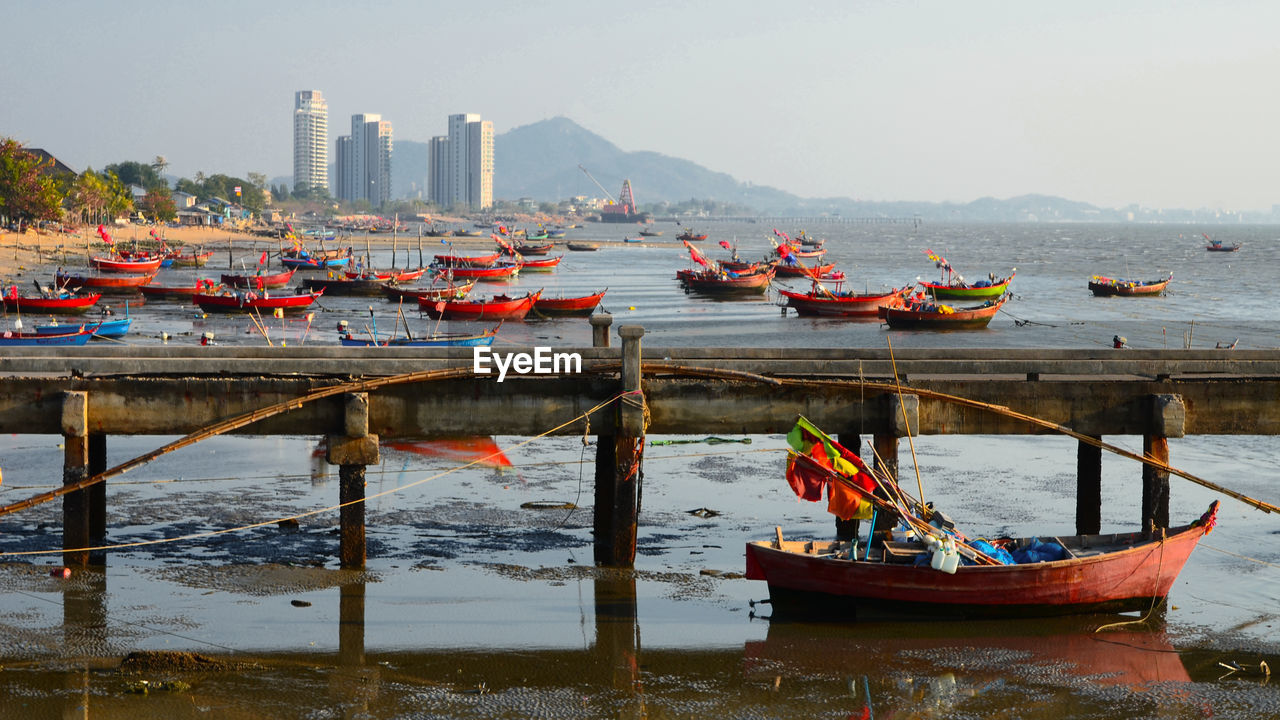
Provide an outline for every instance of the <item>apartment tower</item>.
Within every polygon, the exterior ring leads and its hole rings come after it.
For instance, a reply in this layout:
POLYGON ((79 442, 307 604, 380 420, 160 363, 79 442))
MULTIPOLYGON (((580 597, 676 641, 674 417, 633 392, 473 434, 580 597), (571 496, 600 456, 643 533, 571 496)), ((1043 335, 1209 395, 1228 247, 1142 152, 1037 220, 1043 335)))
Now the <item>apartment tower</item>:
POLYGON ((392 127, 389 121, 382 120, 380 114, 366 114, 352 115, 351 126, 351 135, 339 137, 336 148, 337 156, 336 181, 339 200, 349 202, 365 199, 375 208, 387 203, 391 198, 392 127))
POLYGON ((328 116, 327 103, 319 90, 305 90, 295 92, 294 128, 293 189, 312 188, 329 189, 328 167, 328 116))
POLYGON ((455 114, 448 117, 448 135, 432 138, 429 148, 430 152, 430 199, 442 207, 464 205, 473 210, 490 208, 493 202, 493 180, 494 166, 492 121, 481 121, 479 114, 455 114))

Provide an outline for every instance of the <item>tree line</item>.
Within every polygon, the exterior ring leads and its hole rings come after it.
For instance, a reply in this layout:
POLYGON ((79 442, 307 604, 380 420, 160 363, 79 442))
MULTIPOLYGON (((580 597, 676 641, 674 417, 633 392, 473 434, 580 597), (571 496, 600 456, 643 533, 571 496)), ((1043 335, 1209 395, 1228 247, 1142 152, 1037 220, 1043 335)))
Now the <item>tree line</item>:
POLYGON ((266 205, 266 176, 259 173, 248 173, 248 178, 197 172, 194 178, 179 178, 172 188, 163 174, 168 162, 160 155, 150 163, 127 161, 106 165, 100 172, 89 168, 78 174, 57 172, 53 160, 30 152, 13 138, 0 138, 0 215, 8 223, 23 225, 48 221, 72 220, 91 224, 108 222, 137 210, 149 219, 164 222, 176 219, 178 209, 172 193, 185 192, 201 201, 218 200, 239 204, 254 214, 260 214, 266 205), (144 187, 145 194, 136 201, 130 186, 144 187))

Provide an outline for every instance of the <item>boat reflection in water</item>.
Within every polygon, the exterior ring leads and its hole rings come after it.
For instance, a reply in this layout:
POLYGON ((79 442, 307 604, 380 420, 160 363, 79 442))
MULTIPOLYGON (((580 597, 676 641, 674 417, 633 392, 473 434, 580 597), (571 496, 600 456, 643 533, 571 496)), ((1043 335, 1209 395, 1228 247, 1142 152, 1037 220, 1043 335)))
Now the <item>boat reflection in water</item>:
MULTIPOLYGON (((1091 616, 1039 621, 874 623, 849 624, 769 622, 765 638, 737 646, 642 648, 641 610, 654 579, 628 570, 583 567, 558 570, 565 581, 577 584, 580 608, 564 607, 582 618, 581 637, 563 646, 474 647, 465 636, 428 648, 367 646, 366 622, 376 631, 388 600, 366 573, 315 568, 280 569, 290 584, 309 574, 313 602, 294 610, 332 618, 326 649, 223 652, 197 642, 201 671, 188 667, 134 675, 113 671, 118 658, 88 659, 111 625, 107 574, 93 571, 62 585, 62 636, 76 662, 18 663, 11 669, 12 652, 0 652, 7 671, 0 675, 0 711, 4 716, 155 717, 161 706, 176 711, 184 702, 262 717, 310 717, 339 710, 364 716, 459 718, 538 715, 548 717, 853 717, 898 718, 995 717, 1017 707, 1014 717, 1185 717, 1188 712, 1211 711, 1221 695, 1193 680, 1162 630, 1093 631, 1118 616, 1091 616), (191 686, 187 694, 133 694, 119 690, 140 678, 179 680, 191 686)), ((1257 707, 1267 689, 1242 687, 1231 692, 1232 707, 1257 707)), ((442 621, 429 602, 421 608, 424 623, 442 621)), ((175 657, 189 664, 190 652, 175 657)))

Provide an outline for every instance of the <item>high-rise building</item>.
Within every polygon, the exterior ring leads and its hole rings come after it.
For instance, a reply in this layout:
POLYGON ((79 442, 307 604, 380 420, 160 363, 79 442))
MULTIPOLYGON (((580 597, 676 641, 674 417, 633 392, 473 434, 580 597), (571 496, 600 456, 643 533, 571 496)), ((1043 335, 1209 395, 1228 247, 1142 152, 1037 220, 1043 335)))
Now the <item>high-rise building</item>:
POLYGON ((375 208, 391 200, 392 124, 376 114, 358 114, 352 116, 351 135, 338 138, 336 149, 337 155, 336 182, 339 200, 354 202, 362 199, 367 200, 375 208))
POLYGON ((430 144, 430 199, 441 206, 465 205, 473 209, 487 209, 493 204, 493 180, 494 166, 492 121, 481 121, 479 114, 455 114, 448 117, 448 137, 434 137, 430 144))
POLYGON ((306 188, 329 189, 328 166, 328 116, 327 103, 319 90, 304 90, 295 93, 294 125, 293 186, 295 190, 306 188))

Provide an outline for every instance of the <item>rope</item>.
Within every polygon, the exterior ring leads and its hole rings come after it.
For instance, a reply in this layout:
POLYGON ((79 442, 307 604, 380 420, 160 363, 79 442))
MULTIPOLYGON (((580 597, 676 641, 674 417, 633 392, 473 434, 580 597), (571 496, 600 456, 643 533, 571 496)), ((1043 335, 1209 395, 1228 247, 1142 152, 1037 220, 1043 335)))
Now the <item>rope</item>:
POLYGON ((1094 632, 1097 633, 1107 629, 1131 625, 1144 624, 1148 621, 1162 599, 1158 596, 1159 584, 1163 569, 1163 553, 1167 537, 1162 527, 1159 545, 1160 556, 1157 565, 1157 574, 1154 586, 1151 605, 1147 613, 1139 619, 1105 624, 1095 628, 1094 632))
MULTIPOLYGON (((11 557, 83 552, 94 552, 163 544, 212 537, 277 524, 281 522, 309 517, 398 493, 485 462, 503 453, 503 449, 467 463, 423 478, 404 485, 358 499, 292 515, 225 529, 195 533, 169 538, 69 549, 0 552, 0 557, 7 556, 11 557)), ((508 449, 517 449, 556 432, 598 411, 614 402, 619 396, 615 396, 557 426, 517 444, 508 449)), ((112 471, 108 470, 96 477, 104 476, 112 471)))

